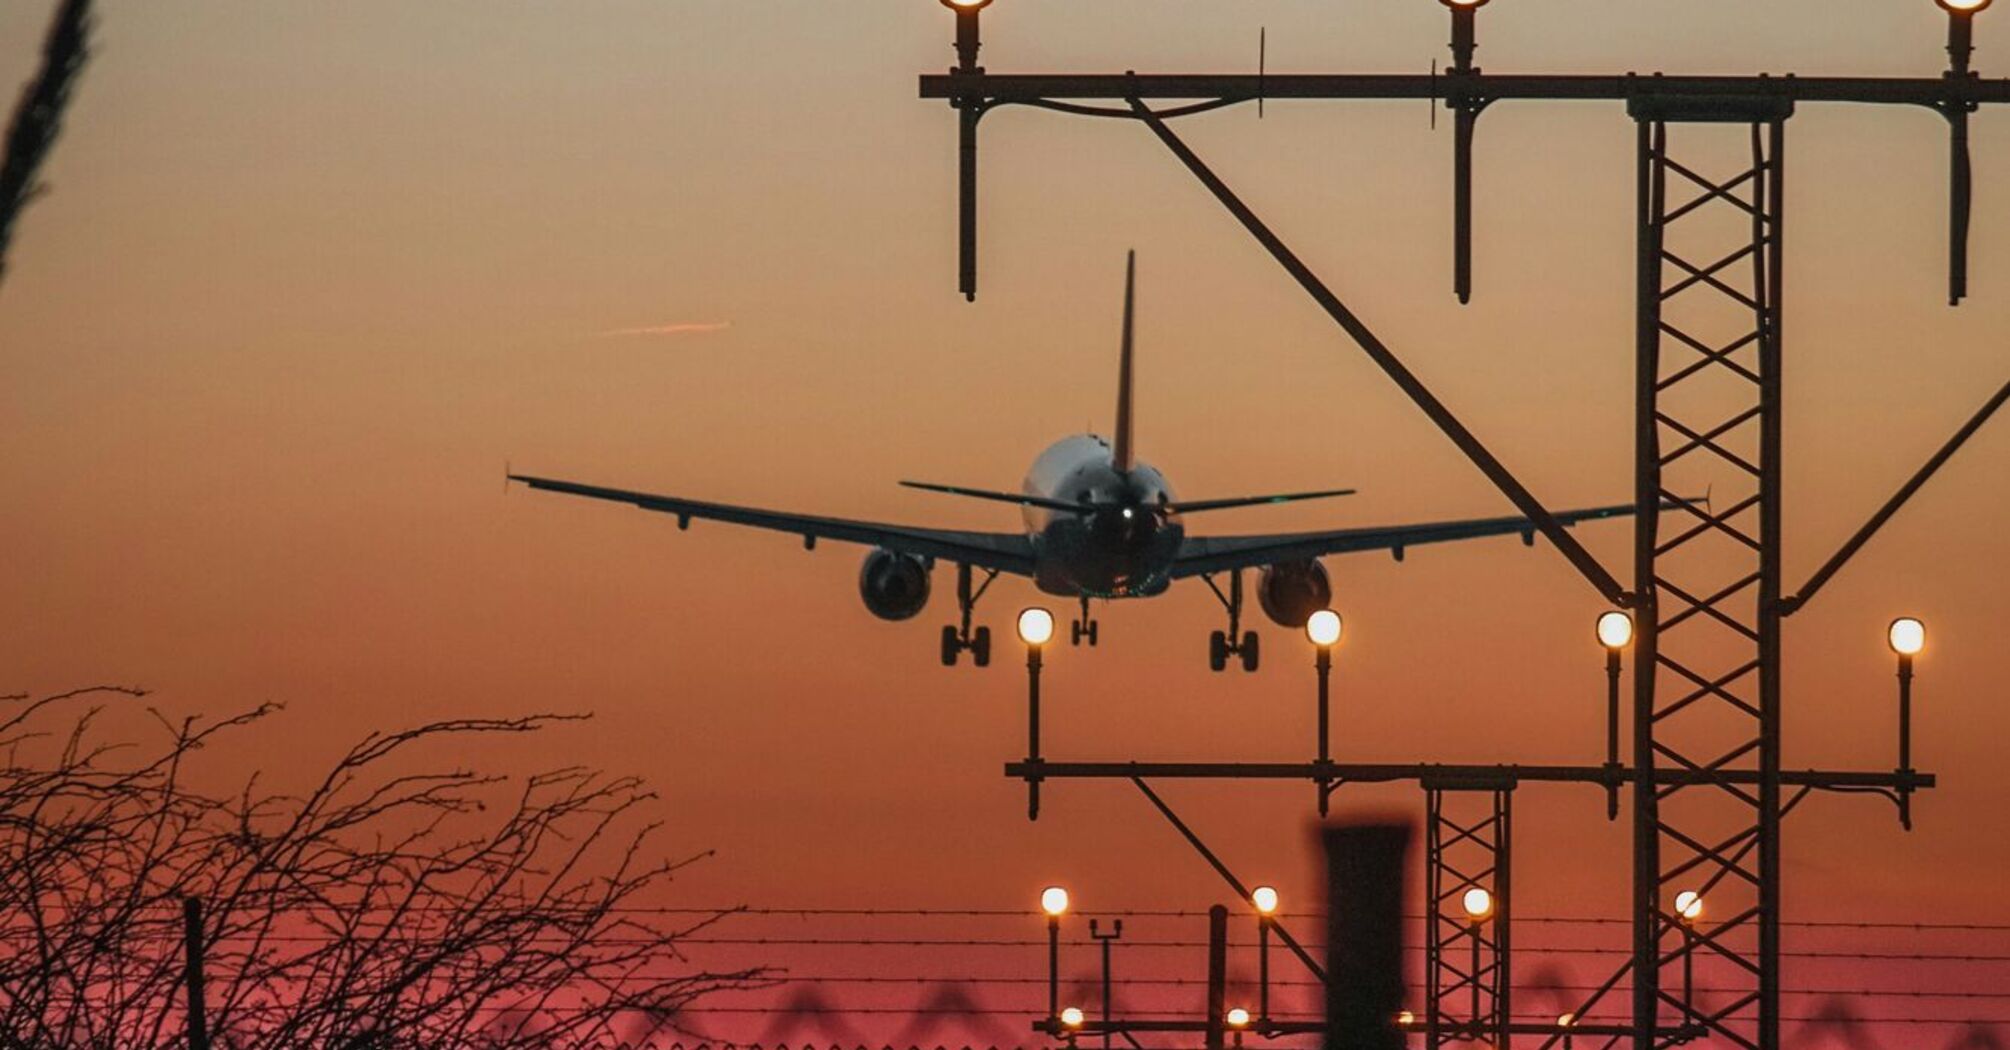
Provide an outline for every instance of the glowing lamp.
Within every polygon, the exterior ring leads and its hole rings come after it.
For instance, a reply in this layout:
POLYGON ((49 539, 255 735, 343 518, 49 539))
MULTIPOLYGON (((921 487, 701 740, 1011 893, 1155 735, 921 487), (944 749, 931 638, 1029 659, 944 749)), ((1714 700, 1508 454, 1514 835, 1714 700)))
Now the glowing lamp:
POLYGON ((1602 614, 1596 619, 1596 636, 1601 645, 1611 650, 1619 650, 1630 644, 1633 636, 1634 625, 1630 615, 1613 609, 1602 614))
POLYGON ((1253 905, 1260 914, 1267 916, 1275 912, 1279 904, 1279 893, 1273 886, 1257 886, 1251 893, 1250 898, 1253 905))
POLYGON ((944 6, 956 11, 975 11, 988 5, 992 0, 941 0, 944 6))
POLYGON ((1494 900, 1492 894, 1484 888, 1475 887, 1465 892, 1461 900, 1461 906, 1470 920, 1476 923, 1486 920, 1494 912, 1494 900))
POLYGON ((1225 1016, 1226 1024, 1232 1027, 1239 1028, 1246 1027, 1250 1022, 1251 1016, 1245 1008, 1236 1007, 1228 1010, 1225 1016))
POLYGON ((1415 1016, 1411 1011, 1405 1010, 1399 1012, 1396 1016, 1396 1023, 1401 1026, 1412 1025, 1415 1021, 1415 1016))
POLYGON ((1473 9, 1484 5, 1489 0, 1440 0, 1446 7, 1454 9, 1473 9))
POLYGON ((1935 0, 1942 8, 1952 14, 1961 15, 1971 15, 1980 11, 1988 6, 1993 0, 1935 0))
POLYGON ((1060 1019, 1063 1024, 1072 1028, 1078 1028, 1083 1024, 1085 1015, 1079 1007, 1070 1006, 1063 1009, 1060 1014, 1060 1019))
POLYGON ((1029 607, 1020 612, 1017 621, 1017 631, 1020 638, 1027 645, 1037 647, 1046 644, 1053 637, 1055 621, 1052 613, 1042 607, 1029 607))
POLYGON ((1576 1015, 1571 1012, 1566 1012, 1559 1016, 1556 1023, 1561 1027, 1571 1027, 1576 1023, 1577 1019, 1576 1015))
POLYGON ((1342 635, 1343 625, 1341 617, 1331 609, 1321 609, 1311 614, 1306 623, 1306 632, 1308 637, 1317 647, 1328 648, 1338 643, 1342 635))
POLYGON ((1924 649, 1925 629, 1922 621, 1912 617, 1901 617, 1892 621, 1888 630, 1888 643, 1893 651, 1903 656, 1915 656, 1924 649))
POLYGON ((1043 912, 1050 917, 1057 918, 1067 912, 1070 902, 1069 895, 1065 888, 1058 886, 1048 886, 1040 894, 1040 905, 1043 912))
POLYGON ((1674 900, 1674 906, 1677 913, 1684 922, 1693 922, 1703 914, 1703 900, 1699 892, 1686 890, 1677 894, 1674 900))

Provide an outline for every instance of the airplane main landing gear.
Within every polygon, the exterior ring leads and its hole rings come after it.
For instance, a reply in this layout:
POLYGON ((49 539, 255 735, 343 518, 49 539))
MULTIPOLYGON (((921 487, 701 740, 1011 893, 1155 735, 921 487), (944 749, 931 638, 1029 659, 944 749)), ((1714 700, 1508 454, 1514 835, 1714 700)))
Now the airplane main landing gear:
POLYGON ((1086 638, 1088 646, 1095 647, 1098 642, 1098 622, 1090 616, 1089 607, 1090 598, 1086 595, 1080 597, 1081 609, 1081 616, 1073 622, 1071 630, 1071 643, 1079 647, 1086 638))
POLYGON ((1231 570, 1229 592, 1225 595, 1214 581, 1212 573, 1202 577, 1227 611, 1228 619, 1226 631, 1218 630, 1211 633, 1209 640, 1209 665, 1211 670, 1218 672, 1225 670, 1230 656, 1237 656, 1245 672, 1253 672, 1258 669, 1260 658, 1260 637, 1253 631, 1240 631, 1240 618, 1243 601, 1242 569, 1231 570))
POLYGON ((983 582, 973 587, 973 574, 971 565, 959 563, 957 567, 958 573, 957 596, 960 612, 960 624, 945 625, 941 632, 941 659, 944 666, 955 666, 961 652, 970 651, 975 666, 982 667, 989 666, 991 651, 991 632, 989 626, 972 627, 972 613, 975 603, 998 575, 998 569, 987 569, 983 582))

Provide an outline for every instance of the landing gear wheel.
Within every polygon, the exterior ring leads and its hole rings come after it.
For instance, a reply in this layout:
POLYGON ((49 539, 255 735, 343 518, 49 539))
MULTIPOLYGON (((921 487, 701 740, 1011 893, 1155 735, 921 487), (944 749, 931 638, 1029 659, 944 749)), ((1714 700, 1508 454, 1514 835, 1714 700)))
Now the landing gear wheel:
POLYGON ((980 626, 975 630, 971 646, 974 664, 979 668, 989 666, 991 651, 991 632, 989 626, 980 626))
POLYGON ((1079 619, 1072 623, 1071 634, 1071 641, 1074 646, 1081 646, 1085 640, 1089 646, 1093 647, 1097 645, 1097 622, 1092 620, 1085 623, 1079 619))
POLYGON ((1253 631, 1244 634, 1239 650, 1243 669, 1247 672, 1255 672, 1258 668, 1260 655, 1259 644, 1259 636, 1253 631))
POLYGON ((955 666, 961 646, 957 630, 953 625, 945 625, 941 632, 941 661, 944 666, 949 667, 955 666))
POLYGON ((1223 671, 1226 667, 1228 655, 1228 648, 1227 639, 1223 631, 1217 630, 1210 634, 1209 643, 1209 665, 1211 670, 1217 672, 1223 671))

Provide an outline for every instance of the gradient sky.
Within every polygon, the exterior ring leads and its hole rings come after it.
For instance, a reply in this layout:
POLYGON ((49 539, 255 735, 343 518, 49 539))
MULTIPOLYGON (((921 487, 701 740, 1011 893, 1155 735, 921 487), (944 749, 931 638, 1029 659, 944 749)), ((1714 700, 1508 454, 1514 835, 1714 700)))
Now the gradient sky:
MULTIPOLYGON (((1141 128, 1019 110, 986 119, 980 300, 955 295, 952 116, 915 98, 914 74, 949 63, 949 18, 931 1, 284 4, 106 2, 97 50, 0 287, 1 690, 50 690, 104 680, 147 685, 172 710, 225 712, 274 698, 291 710, 242 768, 297 768, 372 727, 438 715, 592 710, 599 717, 498 762, 590 761, 651 777, 678 847, 720 852, 680 881, 683 904, 1015 906, 1055 878, 1110 906, 1205 907, 1219 885, 1127 787, 1059 784, 1037 826, 998 766, 1022 748, 1019 671, 939 667, 934 634, 954 612, 946 568, 929 611, 906 624, 878 623, 857 602, 857 549, 750 532, 502 487, 503 467, 703 498, 922 524, 1011 529, 1010 509, 898 489, 900 477, 1010 488, 1045 441, 1110 419, 1122 252, 1139 250, 1139 446, 1189 497, 1350 485, 1349 501, 1213 515, 1196 527, 1245 532, 1505 513, 1508 506, 1141 128)), ((1449 136, 1421 104, 1273 104, 1191 120, 1181 131, 1552 506, 1629 498, 1634 128, 1615 105, 1504 105, 1479 131, 1475 302, 1449 296, 1449 136)), ((1918 686, 1917 761, 1944 777, 1907 836, 1874 800, 1815 799, 1787 824, 1788 916, 2009 920, 2007 822, 2010 429, 1980 435, 1788 629, 1787 765, 1889 767, 1894 701, 1883 624, 1903 611, 1931 626, 1918 686)), ((1979 116, 1972 300, 1944 305, 1944 126, 1932 113, 1806 106, 1788 127, 1788 582, 1809 574, 2004 378, 2010 305, 2010 121, 1979 116)), ((1593 761, 1601 757, 1602 655, 1590 642, 1599 599, 1553 551, 1504 540, 1329 562, 1350 629, 1338 672, 1337 755, 1360 760, 1593 761)), ((1291 759, 1309 751, 1311 659, 1273 628, 1262 674, 1209 676, 1202 663, 1215 602, 1193 585, 1102 612, 1102 647, 1051 656, 1050 753, 1057 757, 1291 759)), ((1480 64, 1491 70, 1937 74, 1942 21, 1929 2, 1505 0, 1482 13, 1480 64)), ((1253 69, 1262 25, 1272 70, 1422 71, 1444 54, 1445 18, 1429 1, 1000 0, 987 14, 984 61, 995 70, 1253 69)), ((1519 906, 1526 913, 1623 913, 1627 836, 1594 791, 1531 787, 1519 793, 1519 906)), ((1237 864, 1303 898, 1311 880, 1305 789, 1172 786, 1168 793, 1237 864)), ((30 76, 49 3, 0 3, 0 87, 30 76)), ((1347 789, 1345 810, 1421 810, 1416 791, 1347 789)), ((1001 636, 1031 587, 1004 581, 979 610, 1001 636)), ((2010 16, 1980 18, 1978 68, 2002 69, 2010 16)), ((1579 530, 1608 565, 1624 567, 1627 527, 1579 530)))

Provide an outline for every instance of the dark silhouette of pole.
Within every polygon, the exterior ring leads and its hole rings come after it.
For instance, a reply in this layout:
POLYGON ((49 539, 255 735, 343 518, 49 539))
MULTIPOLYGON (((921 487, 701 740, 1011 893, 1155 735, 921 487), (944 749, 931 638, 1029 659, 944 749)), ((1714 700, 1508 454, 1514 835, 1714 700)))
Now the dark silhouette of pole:
MULTIPOLYGON (((1622 658, 1620 648, 1608 646, 1606 663, 1607 685, 1607 768, 1616 772, 1619 768, 1619 713, 1622 658)), ((1619 807, 1619 785, 1616 779, 1607 783, 1608 819, 1616 819, 1619 807)))
MULTIPOLYGON (((1027 648, 1028 699, 1028 763, 1035 764, 1041 762, 1040 726, 1040 675, 1042 668, 1041 646, 1030 643, 1027 648)), ((1040 806, 1040 782, 1037 777, 1028 779, 1028 815, 1030 820, 1037 820, 1040 806)))
POLYGON ((1911 747, 1910 718, 1913 671, 1913 657, 1909 654, 1899 654, 1898 661, 1899 706, 1900 721, 1899 726, 1899 769, 1911 769, 1910 754, 1911 747))
MULTIPOLYGON (((1972 168, 1969 135, 1969 116, 1977 107, 1971 102, 1951 100, 1940 107, 1950 126, 1949 178, 1949 305, 1958 305, 1967 293, 1967 263, 1972 194, 1972 168)), ((1950 65, 1945 77, 1951 83, 1973 80, 1970 64, 1973 49, 1973 11, 1949 10, 1948 41, 1947 48, 1950 65)))
POLYGON ((1404 999, 1403 957, 1404 871, 1410 828, 1403 824, 1361 824, 1327 828, 1322 834, 1328 877, 1327 1050, 1403 1050, 1404 1036, 1396 1021, 1404 999))
POLYGON ((1258 918, 1259 942, 1259 1002, 1258 1021, 1261 1029, 1268 1029, 1270 1022, 1269 1000, 1270 996, 1270 933, 1271 917, 1267 914, 1260 914, 1258 918))
MULTIPOLYGON (((1332 664, 1331 651, 1329 646, 1318 646, 1316 653, 1315 664, 1318 682, 1318 710, 1317 714, 1318 758, 1321 763, 1330 761, 1330 679, 1332 664)), ((1324 812, 1324 800, 1322 796, 1322 815, 1324 812)))
MULTIPOLYGON (((1470 302, 1472 277, 1472 175, 1473 141, 1477 117, 1484 103, 1470 97, 1460 97, 1450 102, 1454 112, 1454 292, 1461 305, 1470 302)), ((1447 79, 1456 82, 1477 72, 1471 61, 1476 48, 1476 5, 1449 5, 1452 23, 1451 49, 1453 60, 1447 79)))
POLYGON ((1225 1050, 1227 924, 1228 914, 1225 906, 1216 903, 1209 911, 1207 990, 1205 1044, 1208 1050, 1225 1050))
POLYGON ((186 897, 183 902, 185 937, 185 972, 187 999, 186 1007, 188 1044, 190 1050, 210 1050, 211 1046, 207 1027, 205 982, 203 966, 205 949, 203 930, 203 904, 198 897, 186 897))
POLYGON ((1103 1044, 1106 1050, 1112 1045, 1112 945, 1122 934, 1122 919, 1113 920, 1111 931, 1107 934, 1100 932, 1096 919, 1090 919, 1090 935, 1100 943, 1101 957, 1101 1009, 1103 1025, 1103 1044))
MULTIPOLYGON (((1321 609, 1308 616, 1305 627, 1307 637, 1314 643, 1317 684, 1317 763, 1323 769, 1331 763, 1330 737, 1330 679, 1332 667, 1332 649, 1339 641, 1345 626, 1338 613, 1330 609, 1321 609)), ((1329 813, 1332 778, 1323 775, 1317 778, 1318 796, 1318 812, 1322 818, 1329 813)))
MULTIPOLYGON (((1898 683, 1898 770, 1902 773, 1912 768, 1911 757, 1911 709, 1913 670, 1913 654, 1901 651, 1898 655, 1897 679, 1898 683)), ((1911 829, 1911 791, 1902 787, 1896 792, 1902 828, 1911 829)))
POLYGON ((1486 1027, 1482 1021, 1481 1000, 1482 934, 1483 919, 1474 919, 1469 926, 1468 932, 1470 952, 1469 988, 1471 1001, 1469 1015, 1472 1021, 1475 1036, 1486 1027))
MULTIPOLYGON (((983 103, 972 100, 956 102, 959 112, 959 289, 968 301, 974 301, 976 288, 977 126, 983 111, 983 103)), ((951 76, 978 76, 985 72, 978 62, 980 48, 980 10, 988 1, 960 3, 943 0, 955 15, 957 64, 951 72, 951 76)))

